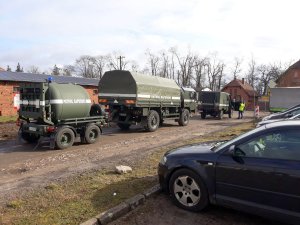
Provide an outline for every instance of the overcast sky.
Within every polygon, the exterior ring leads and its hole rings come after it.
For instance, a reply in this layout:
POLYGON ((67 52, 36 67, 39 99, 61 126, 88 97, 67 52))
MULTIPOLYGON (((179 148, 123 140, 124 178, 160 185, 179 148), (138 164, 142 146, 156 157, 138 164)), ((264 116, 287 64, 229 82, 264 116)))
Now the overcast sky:
POLYGON ((9 64, 14 70, 18 61, 25 69, 32 65, 37 66, 43 70, 51 68, 55 65, 73 64, 75 59, 84 54, 94 55, 105 54, 115 51, 122 51, 127 60, 136 60, 142 64, 145 57, 145 50, 150 48, 153 52, 176 46, 183 51, 189 48, 204 56, 211 52, 218 52, 218 56, 227 64, 235 57, 243 58, 245 62, 253 55, 258 63, 298 60, 300 51, 299 18, 299 10, 300 2, 295 0, 276 1, 261 0, 124 0, 12 0, 0 0, 0 66, 4 68, 9 64))

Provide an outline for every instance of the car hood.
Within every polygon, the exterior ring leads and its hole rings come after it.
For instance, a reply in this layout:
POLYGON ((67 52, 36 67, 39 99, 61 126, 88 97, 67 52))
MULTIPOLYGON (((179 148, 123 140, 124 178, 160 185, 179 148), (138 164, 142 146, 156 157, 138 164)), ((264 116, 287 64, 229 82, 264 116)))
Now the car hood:
POLYGON ((263 125, 275 122, 283 121, 287 119, 272 119, 274 118, 267 120, 259 122, 257 125, 257 127, 263 126, 263 125))
POLYGON ((170 157, 184 157, 194 155, 201 155, 214 154, 216 153, 211 150, 212 144, 213 143, 207 143, 203 144, 193 145, 183 147, 176 149, 168 151, 165 155, 165 156, 170 157))

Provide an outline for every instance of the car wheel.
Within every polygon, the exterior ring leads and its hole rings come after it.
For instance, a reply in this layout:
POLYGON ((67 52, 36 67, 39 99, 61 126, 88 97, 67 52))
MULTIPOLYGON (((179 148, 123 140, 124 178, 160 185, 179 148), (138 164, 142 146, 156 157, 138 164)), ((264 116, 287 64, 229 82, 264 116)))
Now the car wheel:
POLYGON ((190 170, 186 169, 181 169, 173 173, 170 179, 169 186, 170 193, 172 201, 179 207, 191 211, 200 211, 204 209, 209 203, 208 198, 208 193, 205 185, 201 179, 199 175, 190 170))

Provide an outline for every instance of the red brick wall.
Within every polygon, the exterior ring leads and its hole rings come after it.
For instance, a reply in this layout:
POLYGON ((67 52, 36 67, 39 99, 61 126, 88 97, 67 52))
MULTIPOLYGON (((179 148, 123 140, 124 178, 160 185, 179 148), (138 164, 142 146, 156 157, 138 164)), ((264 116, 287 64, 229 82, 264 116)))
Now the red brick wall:
POLYGON ((229 93, 231 96, 232 100, 235 99, 237 101, 245 101, 246 106, 246 110, 253 110, 254 108, 254 97, 250 97, 246 92, 244 89, 239 86, 226 86, 222 91, 229 93))
POLYGON ((14 96, 13 87, 17 87, 20 85, 16 82, 0 82, 0 116, 10 116, 17 115, 17 111, 18 110, 14 109, 14 96))
MULTIPOLYGON (((14 96, 13 87, 19 87, 19 83, 17 82, 8 82, 0 81, 0 116, 12 116, 17 115, 17 111, 14 107, 14 96)), ((98 103, 98 87, 90 86, 84 86, 90 96, 92 103, 98 103)))
POLYGON ((282 76, 277 84, 277 87, 291 87, 300 86, 300 70, 298 69, 292 69, 286 72, 288 73, 282 76))

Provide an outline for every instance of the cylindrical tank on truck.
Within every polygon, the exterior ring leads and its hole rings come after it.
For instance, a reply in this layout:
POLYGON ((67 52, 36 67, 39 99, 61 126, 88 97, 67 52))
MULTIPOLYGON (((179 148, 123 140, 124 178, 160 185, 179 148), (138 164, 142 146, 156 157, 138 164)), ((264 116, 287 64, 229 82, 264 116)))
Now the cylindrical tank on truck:
POLYGON ((21 122, 20 133, 21 137, 28 142, 33 143, 33 142, 42 141, 46 139, 50 140, 50 147, 53 148, 63 149, 72 145, 77 138, 80 138, 81 142, 90 143, 94 143, 99 137, 101 132, 101 128, 106 122, 106 118, 99 104, 92 104, 92 103, 86 90, 81 86, 73 84, 61 84, 49 82, 42 83, 20 83, 20 101, 19 118, 21 122))
POLYGON ((174 80, 153 76, 129 72, 130 71, 118 70, 112 71, 106 72, 99 83, 99 103, 109 108, 110 116, 110 121, 115 122, 122 129, 128 129, 133 124, 141 123, 144 128, 148 131, 154 131, 162 124, 165 119, 175 119, 182 127, 188 124, 190 115, 196 112, 196 94, 195 90, 191 89, 184 90, 179 87, 174 80))

